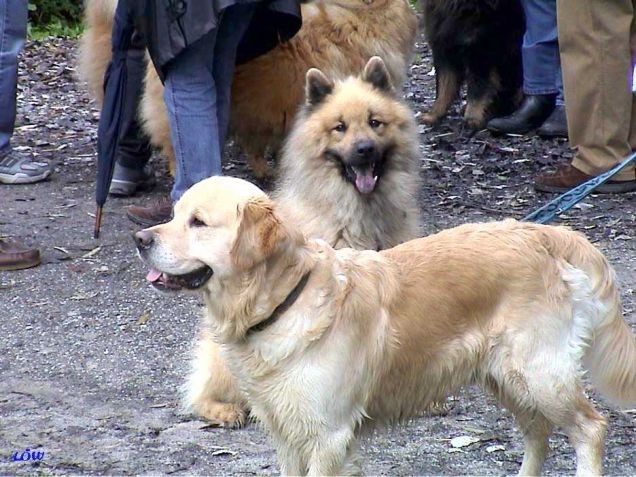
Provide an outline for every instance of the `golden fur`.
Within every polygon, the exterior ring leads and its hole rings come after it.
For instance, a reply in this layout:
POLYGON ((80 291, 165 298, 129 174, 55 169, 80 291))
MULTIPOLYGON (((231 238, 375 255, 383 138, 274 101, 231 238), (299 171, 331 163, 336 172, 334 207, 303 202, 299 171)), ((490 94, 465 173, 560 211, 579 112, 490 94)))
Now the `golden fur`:
MULTIPOLYGON (((370 57, 377 55, 384 59, 395 85, 403 85, 411 59, 417 28, 416 15, 406 0, 319 0, 302 5, 303 26, 294 38, 259 58, 237 67, 232 92, 231 132, 247 153, 249 162, 258 177, 270 173, 265 158, 267 149, 277 150, 291 125, 295 114, 303 99, 303 83, 306 71, 313 67, 322 69, 328 76, 342 78, 359 72, 370 57)), ((87 0, 85 17, 86 31, 82 39, 79 58, 80 77, 87 81, 94 97, 101 101, 103 76, 110 57, 110 38, 116 0, 87 0)), ((144 127, 154 145, 160 147, 172 162, 174 157, 170 140, 169 127, 162 95, 163 87, 153 67, 149 65, 140 113, 144 123, 144 127)))
MULTIPOLYGON (((383 62, 378 58, 371 58, 360 78, 352 77, 345 80, 333 82, 316 69, 307 74, 307 103, 297 119, 284 148, 281 163, 281 180, 275 193, 281 214, 290 222, 298 224, 304 235, 323 239, 336 248, 349 247, 360 249, 385 249, 419 236, 419 212, 416 201, 419 186, 418 161, 418 137, 412 113, 406 105, 397 99, 383 62), (359 141, 372 142, 378 151, 386 151, 384 170, 372 192, 362 195, 352 183, 343 177, 341 165, 325 156, 327 150, 337 150, 340 157, 349 158, 359 141), (345 132, 334 131, 334 125, 342 122, 348 126, 345 132), (369 126, 370 118, 382 123, 375 130, 369 126)), ((231 374, 223 362, 211 335, 204 330, 197 340, 193 370, 186 387, 185 405, 193 412, 216 424, 233 427, 244 423, 247 405, 245 397, 237 388, 231 374)))
POLYGON ((267 429, 274 440, 283 474, 338 475, 360 472, 355 437, 367 426, 404 420, 468 383, 476 383, 491 391, 513 413, 524 435, 525 453, 520 474, 537 475, 541 471, 553 427, 560 427, 569 437, 577 455, 577 475, 600 474, 606 422, 585 396, 581 379, 585 370, 602 393, 620 405, 636 405, 636 340, 621 315, 621 306, 614 273, 602 254, 581 235, 568 229, 513 221, 465 225, 381 251, 335 250, 322 240, 305 240, 297 227, 280 216, 276 204, 254 185, 236 178, 214 177, 194 185, 177 204, 173 221, 142 231, 141 257, 170 281, 197 270, 214 271, 208 281, 197 285, 206 303, 205 330, 219 342, 223 356, 248 396, 253 414, 267 429), (292 306, 264 329, 250 330, 268 318, 308 272, 308 282, 292 306))

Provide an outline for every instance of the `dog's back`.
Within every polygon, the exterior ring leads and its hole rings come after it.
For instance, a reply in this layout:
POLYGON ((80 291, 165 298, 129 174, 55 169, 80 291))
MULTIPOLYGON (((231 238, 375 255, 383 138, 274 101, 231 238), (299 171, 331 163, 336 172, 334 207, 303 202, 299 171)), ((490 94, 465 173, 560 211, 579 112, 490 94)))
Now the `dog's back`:
POLYGON ((621 313, 621 303, 614 272, 603 255, 580 234, 561 227, 551 227, 510 220, 488 224, 470 224, 406 243, 380 253, 399 269, 400 290, 393 299, 390 313, 399 346, 381 384, 379 409, 392 408, 385 400, 394 394, 408 398, 407 409, 399 410, 400 403, 392 403, 400 415, 407 415, 469 382, 477 382, 493 390, 515 414, 538 413, 554 424, 573 432, 579 424, 598 431, 604 429, 604 420, 580 394, 581 368, 587 369, 593 382, 605 396, 620 406, 636 404, 636 341, 621 313), (579 414, 565 418, 563 413, 575 410, 579 414), (400 391, 405 382, 408 389, 400 391))

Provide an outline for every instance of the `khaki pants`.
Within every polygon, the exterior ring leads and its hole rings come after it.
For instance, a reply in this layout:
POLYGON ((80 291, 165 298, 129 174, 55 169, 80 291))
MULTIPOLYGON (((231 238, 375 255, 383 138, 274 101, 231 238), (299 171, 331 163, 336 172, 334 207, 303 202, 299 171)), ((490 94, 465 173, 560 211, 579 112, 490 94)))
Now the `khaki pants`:
MULTIPOLYGON (((636 102, 631 90, 633 52, 636 46, 636 25, 634 21, 636 0, 557 0, 558 32, 570 144, 577 150, 571 165, 589 175, 597 175, 609 169, 636 149, 636 102)), ((634 168, 620 172, 613 180, 635 180, 634 168)))

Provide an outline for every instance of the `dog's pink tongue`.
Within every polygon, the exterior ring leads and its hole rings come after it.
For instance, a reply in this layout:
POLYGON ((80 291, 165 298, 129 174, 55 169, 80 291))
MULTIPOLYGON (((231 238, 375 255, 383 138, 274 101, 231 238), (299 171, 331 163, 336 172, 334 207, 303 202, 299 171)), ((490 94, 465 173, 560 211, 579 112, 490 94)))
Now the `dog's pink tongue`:
POLYGON ((373 166, 366 169, 362 169, 354 168, 356 174, 356 178, 355 182, 356 186, 360 193, 367 194, 373 191, 375 187, 377 181, 377 177, 373 173, 373 166))
POLYGON ((162 274, 163 273, 158 270, 153 268, 151 268, 148 273, 146 277, 147 280, 152 283, 156 282, 161 276, 162 274))

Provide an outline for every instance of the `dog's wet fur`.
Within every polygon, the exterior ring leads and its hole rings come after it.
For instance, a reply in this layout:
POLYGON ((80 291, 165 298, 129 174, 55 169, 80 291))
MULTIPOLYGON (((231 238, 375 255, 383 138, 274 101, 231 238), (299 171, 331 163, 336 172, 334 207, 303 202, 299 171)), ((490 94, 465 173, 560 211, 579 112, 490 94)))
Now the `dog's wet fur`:
MULTIPOLYGON (((203 331, 210 341, 201 340, 195 358, 195 369, 186 386, 188 394, 204 395, 217 358, 230 368, 254 417, 266 428, 273 440, 283 475, 360 475, 362 463, 356 444, 359 433, 380 425, 405 421, 467 384, 478 384, 493 395, 513 413, 524 439, 524 456, 520 475, 539 475, 548 452, 549 437, 557 426, 568 436, 577 456, 577 475, 601 475, 606 420, 586 396, 582 379, 586 372, 597 389, 616 405, 636 406, 636 340, 623 316, 615 274, 605 258, 583 235, 564 228, 513 221, 464 225, 382 251, 335 250, 323 240, 306 240, 299 223, 288 220, 275 202, 253 184, 233 177, 212 177, 195 185, 176 203, 173 221, 136 233, 141 256, 153 270, 152 275, 182 276, 208 268, 213 272, 197 289, 206 303, 203 331), (217 344, 217 355, 204 347, 211 342, 217 344)), ((236 418, 240 409, 211 402, 209 411, 226 412, 225 419, 236 418)), ((226 382, 214 382, 216 393, 226 382)))

